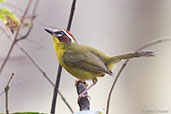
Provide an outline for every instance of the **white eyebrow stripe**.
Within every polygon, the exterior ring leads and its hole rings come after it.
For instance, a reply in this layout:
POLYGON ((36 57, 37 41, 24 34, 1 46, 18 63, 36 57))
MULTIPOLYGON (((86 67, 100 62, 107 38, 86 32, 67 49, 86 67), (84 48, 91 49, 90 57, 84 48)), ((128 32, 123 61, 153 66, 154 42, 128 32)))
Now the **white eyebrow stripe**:
POLYGON ((72 40, 70 41, 74 43, 75 41, 72 37, 72 36, 68 34, 65 30, 61 30, 72 40))
MULTIPOLYGON (((58 29, 53 30, 53 32, 58 32, 58 31, 61 31, 61 30, 58 29)), ((64 31, 62 30, 62 31, 64 31)))

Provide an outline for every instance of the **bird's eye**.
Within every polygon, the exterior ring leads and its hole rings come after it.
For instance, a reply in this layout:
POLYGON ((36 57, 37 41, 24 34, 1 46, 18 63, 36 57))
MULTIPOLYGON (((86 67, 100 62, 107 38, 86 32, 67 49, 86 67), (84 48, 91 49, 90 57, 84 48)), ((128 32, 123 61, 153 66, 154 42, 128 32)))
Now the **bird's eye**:
POLYGON ((55 35, 58 37, 64 36, 66 34, 62 31, 58 31, 54 33, 56 34, 55 35))

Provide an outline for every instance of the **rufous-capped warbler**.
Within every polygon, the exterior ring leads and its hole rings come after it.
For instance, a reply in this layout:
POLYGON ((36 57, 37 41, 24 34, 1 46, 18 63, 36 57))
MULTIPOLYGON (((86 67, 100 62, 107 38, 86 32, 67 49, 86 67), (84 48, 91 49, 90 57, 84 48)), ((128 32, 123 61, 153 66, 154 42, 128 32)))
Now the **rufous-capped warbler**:
POLYGON ((61 66, 65 69, 71 74, 75 77, 83 81, 88 80, 92 80, 93 82, 93 84, 89 86, 89 88, 81 94, 79 95, 82 96, 83 96, 85 92, 93 86, 97 81, 97 77, 102 77, 106 74, 108 74, 112 76, 113 74, 111 70, 114 64, 122 60, 122 59, 126 59, 131 58, 145 56, 154 56, 154 51, 146 50, 145 50, 134 52, 129 53, 117 56, 108 56, 96 49, 88 46, 78 44, 76 40, 72 34, 69 31, 61 29, 56 29, 46 28, 45 30, 52 35, 54 44, 54 46, 58 60, 61 66))

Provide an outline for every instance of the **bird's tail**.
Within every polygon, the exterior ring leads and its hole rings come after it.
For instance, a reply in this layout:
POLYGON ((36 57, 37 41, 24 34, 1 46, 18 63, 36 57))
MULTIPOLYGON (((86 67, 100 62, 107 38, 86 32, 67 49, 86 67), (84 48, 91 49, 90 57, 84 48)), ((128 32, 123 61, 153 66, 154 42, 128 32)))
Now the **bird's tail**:
POLYGON ((109 66, 120 61, 124 59, 136 58, 141 57, 148 57, 155 56, 158 51, 150 50, 139 50, 141 51, 132 52, 124 54, 118 56, 114 56, 109 59, 108 64, 109 66))

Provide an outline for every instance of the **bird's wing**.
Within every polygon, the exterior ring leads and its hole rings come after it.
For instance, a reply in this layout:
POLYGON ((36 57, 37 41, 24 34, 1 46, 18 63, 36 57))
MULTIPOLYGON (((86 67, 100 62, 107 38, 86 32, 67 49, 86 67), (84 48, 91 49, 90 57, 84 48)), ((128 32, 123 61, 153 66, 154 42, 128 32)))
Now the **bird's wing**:
POLYGON ((63 62, 68 65, 70 65, 74 67, 78 67, 85 70, 89 71, 98 72, 102 72, 112 75, 112 73, 107 67, 101 59, 92 53, 89 52, 85 53, 73 53, 69 52, 71 53, 64 53, 63 58, 63 62))

